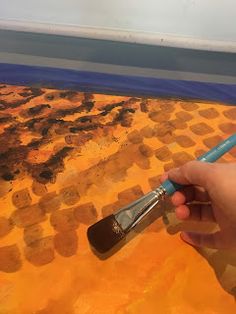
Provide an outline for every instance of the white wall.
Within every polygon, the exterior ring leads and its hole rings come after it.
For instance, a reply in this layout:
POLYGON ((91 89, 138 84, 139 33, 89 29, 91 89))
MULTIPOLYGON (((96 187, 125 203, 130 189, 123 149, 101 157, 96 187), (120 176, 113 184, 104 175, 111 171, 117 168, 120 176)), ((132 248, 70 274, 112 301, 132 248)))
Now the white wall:
POLYGON ((99 29, 91 31, 88 37, 92 37, 92 33, 96 33, 95 37, 100 38, 112 37, 126 41, 132 41, 145 42, 145 38, 149 38, 150 43, 159 43, 166 39, 171 38, 182 46, 187 39, 181 41, 181 37, 189 38, 190 46, 193 45, 193 40, 200 40, 195 42, 200 45, 206 43, 209 45, 224 45, 227 41, 229 50, 236 48, 236 0, 36 0, 0 0, 0 27, 5 28, 22 28, 24 25, 36 31, 42 29, 46 32, 62 33, 66 30, 79 36, 82 31, 84 37, 86 37, 86 28, 89 34, 89 27, 95 27, 99 29), (120 32, 113 32, 114 29, 120 32), (48 26, 43 24, 48 22, 48 26))

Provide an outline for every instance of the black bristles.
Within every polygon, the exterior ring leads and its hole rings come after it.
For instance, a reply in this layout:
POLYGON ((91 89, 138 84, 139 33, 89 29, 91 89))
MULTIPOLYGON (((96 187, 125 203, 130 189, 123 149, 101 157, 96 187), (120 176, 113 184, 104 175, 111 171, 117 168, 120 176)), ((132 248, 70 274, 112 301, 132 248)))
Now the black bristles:
POLYGON ((90 244, 100 253, 106 253, 124 238, 126 234, 125 233, 119 224, 116 220, 114 215, 111 215, 101 220, 88 228, 87 234, 90 244))

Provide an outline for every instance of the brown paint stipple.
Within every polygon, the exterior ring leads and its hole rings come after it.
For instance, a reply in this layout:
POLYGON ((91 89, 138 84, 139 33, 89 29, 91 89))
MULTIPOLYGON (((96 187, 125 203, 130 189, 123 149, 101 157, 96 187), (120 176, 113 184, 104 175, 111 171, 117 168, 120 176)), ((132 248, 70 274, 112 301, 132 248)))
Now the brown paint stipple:
POLYGON ((121 126, 126 127, 131 127, 133 119, 133 113, 135 113, 135 110, 131 108, 123 108, 119 110, 119 112, 115 118, 114 121, 115 124, 120 123, 121 126))
POLYGON ((5 114, 0 112, 0 124, 12 122, 14 120, 12 116, 9 114, 5 114))
MULTIPOLYGON (((53 118, 60 119, 65 117, 69 115, 74 115, 75 113, 90 112, 94 106, 94 102, 83 102, 81 105, 68 108, 60 109, 55 112, 53 116, 53 118)), ((89 119, 85 121, 91 123, 94 117, 96 120, 97 116, 98 115, 91 115, 89 119)), ((74 121, 80 123, 75 126, 77 127, 81 126, 80 125, 81 119, 83 119, 83 117, 80 117, 74 121)))
POLYGON ((52 182, 56 177, 59 172, 63 172, 64 168, 64 160, 68 155, 71 150, 74 148, 65 146, 60 150, 53 155, 50 159, 43 163, 37 164, 28 164, 28 169, 31 173, 33 177, 34 178, 39 182, 43 184, 45 184, 51 181, 52 182))
POLYGON ((186 111, 193 111, 198 109, 199 107, 196 103, 188 102, 181 102, 180 105, 182 108, 183 109, 186 111))
POLYGON ((34 87, 25 87, 21 93, 18 94, 22 96, 22 97, 26 97, 34 95, 35 97, 40 96, 44 94, 44 91, 42 89, 34 87))
POLYGON ((136 104, 138 102, 139 103, 141 99, 137 97, 130 97, 126 102, 127 106, 128 105, 136 104))
POLYGON ((206 153, 207 151, 201 149, 197 149, 199 150, 196 150, 194 154, 196 158, 198 158, 206 153))
POLYGON ((12 189, 12 183, 10 182, 5 181, 0 179, 0 197, 2 197, 9 193, 12 189))
POLYGON ((142 155, 147 158, 149 158, 153 156, 154 152, 153 150, 149 145, 145 144, 141 144, 139 147, 139 150, 142 155))
POLYGON ((236 123, 223 123, 218 126, 221 131, 227 134, 231 134, 236 133, 236 123))
POLYGON ((28 261, 35 266, 39 267, 47 264, 52 262, 55 257, 54 250, 54 248, 53 237, 49 236, 35 241, 29 246, 25 247, 25 256, 28 261))
POLYGON ((170 144, 174 142, 175 142, 175 137, 174 135, 166 134, 165 136, 157 138, 164 144, 170 144))
POLYGON ((70 185, 72 186, 68 186, 60 190, 59 195, 60 193, 61 198, 63 203, 70 206, 76 204, 78 202, 80 198, 77 187, 76 185, 70 185))
POLYGON ((172 153, 169 149, 168 147, 164 146, 162 147, 161 147, 155 151, 155 154, 156 158, 160 160, 161 161, 169 161, 171 159, 172 153))
POLYGON ((139 131, 135 130, 134 131, 128 134, 127 137, 130 142, 134 144, 138 144, 142 142, 143 139, 139 131))
POLYGON ((221 137, 217 135, 213 136, 209 138, 204 139, 203 142, 208 148, 212 148, 217 145, 223 140, 222 137, 221 137))
POLYGON ((156 189, 161 183, 160 181, 161 175, 153 177, 152 177, 148 179, 150 187, 152 190, 156 189))
MULTIPOLYGON (((94 101, 90 101, 93 96, 88 97, 80 93, 75 92, 71 93, 67 91, 61 93, 65 96, 62 101, 60 96, 61 92, 53 91, 46 95, 47 100, 45 103, 27 104, 24 108, 31 116, 18 120, 18 112, 9 115, 13 118, 12 125, 6 127, 4 131, 0 136, 0 177, 9 182, 17 179, 18 177, 26 172, 40 184, 55 183, 57 174, 64 170, 64 160, 74 148, 75 145, 77 149, 89 140, 93 138, 95 131, 99 129, 104 135, 116 125, 127 127, 131 126, 135 111, 139 109, 140 99, 136 98, 130 98, 126 101, 121 102, 96 108, 100 113, 81 116, 75 119, 69 116, 84 112, 87 113, 92 111, 93 107, 98 105, 94 101), (46 161, 34 163, 28 156, 32 149, 40 154, 40 147, 47 145, 55 140, 55 136, 59 138, 62 134, 68 146, 62 148, 56 152, 52 152, 52 156, 46 161), (25 132, 29 132, 35 136, 27 145, 21 145, 21 140, 22 136, 25 132), (72 94, 73 100, 78 94, 82 95, 82 103, 72 105, 69 101, 72 94), (59 100, 60 103, 58 107, 50 103, 51 100, 59 100), (40 114, 40 116, 33 117, 34 114, 40 114), (70 135, 75 135, 75 137, 70 137, 70 135), (64 116, 67 119, 63 120, 64 116)), ((46 92, 35 89, 24 89, 21 97, 35 96, 46 92)), ((6 118, 5 111, 2 119, 8 119, 9 114, 6 118)))
POLYGON ((189 136, 181 135, 177 136, 176 137, 176 141, 181 147, 186 148, 193 146, 196 144, 189 136))
MULTIPOLYGON (((19 153, 17 154, 23 153, 22 150, 24 150, 24 146, 21 146, 21 143, 19 131, 16 126, 9 126, 4 129, 4 130, 0 135, 0 159, 1 163, 7 160, 1 160, 5 158, 9 159, 8 160, 8 164, 10 162, 17 161, 14 153, 19 153)), ((9 165, 5 163, 5 168, 9 165)))
POLYGON ((134 162, 134 160, 137 148, 135 145, 128 145, 128 146, 111 155, 105 160, 101 160, 98 164, 91 167, 90 168, 80 172, 77 177, 78 189, 79 193, 81 196, 85 195, 89 189, 93 184, 99 186, 102 184, 103 180, 107 179, 116 182, 124 179, 127 175, 127 170, 131 167, 134 162), (86 180, 83 179, 86 178, 86 180))
POLYGON ((84 204, 78 206, 74 208, 74 215, 76 219, 78 222, 83 224, 88 225, 94 224, 97 220, 98 215, 96 209, 92 202, 84 204))
MULTIPOLYGON (((85 98, 84 94, 82 93, 81 92, 68 90, 69 91, 64 91, 60 92, 59 97, 60 95, 60 98, 68 100, 71 102, 76 102, 74 103, 86 101, 85 98)), ((91 97, 89 98, 88 96, 87 100, 92 99, 91 97)))
POLYGON ((83 93, 84 97, 84 102, 86 102, 91 101, 95 99, 94 94, 93 94, 89 92, 85 92, 83 93))
POLYGON ((30 205, 32 201, 32 199, 30 195, 29 191, 26 187, 25 189, 20 190, 13 193, 12 198, 12 202, 15 207, 19 208, 23 208, 30 205))
POLYGON ((22 264, 20 253, 18 246, 15 244, 13 245, 6 246, 4 247, 0 247, 0 271, 8 273, 12 273, 17 271, 21 268, 22 264))
POLYGON ((101 209, 102 215, 102 217, 106 217, 112 214, 116 211, 123 207, 123 205, 118 201, 115 202, 111 204, 106 205, 101 209))
POLYGON ((174 162, 175 166, 180 166, 188 162, 193 160, 194 159, 193 156, 185 152, 177 152, 179 153, 174 153, 172 156, 172 158, 174 162))
POLYGON ((232 108, 230 109, 223 112, 223 113, 225 117, 231 120, 236 120, 236 108, 232 108))
POLYGON ((140 104, 140 110, 145 113, 149 112, 148 111, 148 106, 147 101, 142 101, 140 104))
POLYGON ((167 112, 165 112, 161 110, 161 111, 150 112, 149 115, 148 115, 151 120, 155 122, 161 122, 168 121, 170 118, 170 114, 167 112))
POLYGON ((188 112, 182 111, 180 111, 175 114, 177 119, 180 120, 184 121, 185 122, 189 121, 193 119, 193 116, 188 112))
POLYGON ((198 111, 201 116, 207 119, 213 119, 218 117, 219 115, 219 114, 215 108, 211 108, 207 109, 201 110, 198 111))
POLYGON ((25 162, 29 149, 25 146, 19 144, 21 143, 18 143, 18 136, 17 132, 14 136, 17 143, 11 144, 11 139, 7 136, 9 135, 1 133, 0 138, 0 175, 2 179, 6 181, 10 181, 15 180, 20 172, 19 169, 23 167, 23 163, 25 162), (5 141, 1 139, 6 136, 6 137, 5 141), (15 145, 17 147, 12 147, 15 145), (8 143, 5 142, 8 140, 8 143))
POLYGON ((57 252, 59 254, 64 257, 69 257, 75 255, 77 251, 78 245, 78 237, 76 231, 67 231, 69 232, 57 233, 54 237, 54 243, 55 249, 57 252))
POLYGON ((155 134, 155 136, 157 136, 159 140, 165 144, 169 144, 173 142, 174 142, 174 134, 175 128, 172 123, 168 122, 163 122, 159 124, 156 124, 154 128, 155 134))
POLYGON ((187 125, 183 120, 179 119, 172 119, 174 120, 170 120, 169 123, 171 123, 171 124, 174 128, 175 129, 186 129, 188 126, 187 125))
POLYGON ((64 148, 65 145, 64 142, 58 142, 60 143, 56 143, 53 147, 53 153, 56 153, 64 148))
POLYGON ((51 101, 58 100, 60 98, 60 94, 59 91, 54 91, 56 92, 51 92, 44 94, 44 99, 47 101, 51 101))
POLYGON ((165 112, 170 113, 174 111, 175 110, 175 106, 171 103, 168 101, 162 100, 159 107, 160 107, 161 110, 165 112))
POLYGON ((43 92, 41 89, 35 88, 28 88, 27 92, 23 94, 24 93, 20 94, 19 95, 25 98, 17 98, 13 100, 7 101, 2 99, 1 102, 1 110, 3 110, 13 108, 17 108, 29 102, 33 99, 43 94, 43 92))
POLYGON ((164 171, 167 172, 172 169, 176 167, 175 163, 171 162, 169 163, 164 164, 164 171))
POLYGON ((125 103, 125 101, 120 101, 122 102, 117 102, 109 104, 107 104, 101 107, 100 109, 103 113, 103 115, 107 115, 110 112, 115 108, 122 107, 120 108, 124 107, 125 103))
POLYGON ((147 126, 146 126, 140 130, 141 137, 142 136, 146 138, 151 138, 155 136, 155 132, 151 127, 147 126))
POLYGON ((140 186, 138 185, 137 185, 118 193, 118 199, 121 205, 126 205, 138 199, 144 195, 144 194, 140 186))
POLYGON ((78 228, 79 224, 79 223, 75 216, 74 212, 74 208, 66 208, 68 209, 63 209, 58 211, 54 211, 51 215, 50 220, 51 225, 53 226, 56 231, 60 232, 64 232, 74 230, 78 228))
POLYGON ((24 228, 24 239, 25 243, 29 246, 30 245, 37 240, 39 240, 43 235, 43 229, 41 225, 37 224, 24 228))
POLYGON ((140 168, 145 170, 150 169, 150 162, 148 158, 143 156, 139 151, 138 151, 135 157, 135 160, 134 161, 136 165, 140 168))
POLYGON ((77 136, 76 135, 72 135, 70 134, 65 136, 65 141, 67 145, 71 145, 76 143, 75 142, 77 138, 77 136))
POLYGON ((40 183, 34 180, 32 184, 32 191, 35 195, 39 196, 43 196, 47 193, 47 189, 46 185, 40 183))
POLYGON ((93 134, 91 133, 80 132, 80 135, 74 135, 70 134, 65 136, 65 140, 66 144, 71 145, 77 146, 81 146, 83 145, 90 140, 93 139, 93 134))
POLYGON ((197 135, 201 135, 202 136, 210 133, 214 131, 210 126, 205 123, 199 123, 195 124, 191 126, 190 127, 191 131, 197 135))
POLYGON ((48 104, 39 104, 41 105, 37 105, 24 110, 21 110, 20 115, 25 118, 35 116, 42 114, 45 110, 46 108, 50 108, 52 107, 48 104))
POLYGON ((50 192, 41 197, 41 198, 39 201, 39 207, 44 211, 48 213, 52 212, 59 209, 61 205, 61 200, 59 194, 58 196, 56 192, 50 192))
POLYGON ((19 209, 13 212, 11 216, 12 221, 16 224, 16 226, 21 228, 25 228, 31 225, 32 225, 45 221, 47 217, 46 216, 44 211, 36 204, 20 209, 19 209))
POLYGON ((11 219, 7 219, 6 217, 0 217, 0 238, 3 237, 9 233, 13 229, 14 225, 11 219))

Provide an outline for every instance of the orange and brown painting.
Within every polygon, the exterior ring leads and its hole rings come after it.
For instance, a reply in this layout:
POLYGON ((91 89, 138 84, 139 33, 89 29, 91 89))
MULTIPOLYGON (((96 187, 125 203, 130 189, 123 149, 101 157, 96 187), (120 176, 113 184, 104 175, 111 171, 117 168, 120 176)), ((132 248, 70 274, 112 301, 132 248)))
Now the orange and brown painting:
MULTIPOLYGON (((182 314, 232 314, 236 312, 236 253, 231 251, 203 250, 197 251, 180 240, 178 232, 183 226, 175 219, 170 204, 163 204, 162 211, 163 216, 151 221, 120 249, 108 258, 102 260, 91 251, 86 235, 88 226, 117 209, 146 193, 159 184, 159 176, 165 171, 195 158, 227 136, 236 132, 236 108, 221 104, 178 100, 125 97, 19 86, 10 86, 1 84, 0 92, 0 314, 137 314, 141 313, 182 314)), ((236 151, 232 150, 221 161, 235 161, 236 151)), ((209 230, 215 226, 205 225, 209 230)))

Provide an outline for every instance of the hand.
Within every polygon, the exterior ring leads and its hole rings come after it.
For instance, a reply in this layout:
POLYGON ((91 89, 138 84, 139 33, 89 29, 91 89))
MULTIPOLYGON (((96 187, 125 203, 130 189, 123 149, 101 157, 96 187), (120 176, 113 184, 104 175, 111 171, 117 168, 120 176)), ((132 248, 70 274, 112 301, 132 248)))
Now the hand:
POLYGON ((198 161, 191 161, 181 167, 169 171, 166 177, 173 181, 187 186, 180 191, 174 193, 172 200, 173 205, 176 206, 175 212, 178 219, 183 220, 209 221, 216 222, 221 230, 211 234, 204 234, 185 232, 181 232, 181 238, 186 242, 194 246, 224 249, 232 248, 236 248, 236 163, 232 164, 224 164, 216 163, 212 164, 198 161), (203 204, 197 202, 202 202, 203 204))

